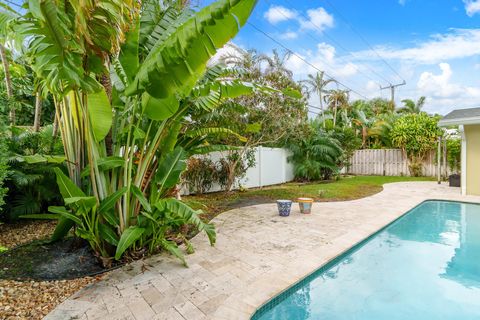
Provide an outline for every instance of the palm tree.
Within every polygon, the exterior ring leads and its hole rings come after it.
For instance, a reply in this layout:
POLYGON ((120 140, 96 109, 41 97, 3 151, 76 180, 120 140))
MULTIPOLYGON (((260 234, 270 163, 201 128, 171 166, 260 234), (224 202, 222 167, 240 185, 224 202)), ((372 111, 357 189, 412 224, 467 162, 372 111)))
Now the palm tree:
POLYGON ((273 51, 273 56, 271 57, 266 56, 265 61, 266 61, 268 65, 266 69, 266 73, 278 73, 285 76, 289 78, 292 78, 293 74, 293 72, 285 67, 286 63, 291 56, 293 52, 287 51, 282 55, 275 49, 273 51))
POLYGON ((426 97, 425 96, 421 96, 416 103, 413 100, 409 99, 405 99, 401 101, 404 105, 404 107, 398 109, 399 114, 400 113, 413 113, 417 114, 420 113, 426 101, 426 97))
POLYGON ((310 74, 308 75, 308 79, 300 81, 303 83, 309 88, 310 92, 311 93, 315 93, 318 95, 320 104, 321 111, 323 114, 323 94, 327 92, 326 90, 326 86, 331 83, 335 82, 336 84, 336 79, 324 79, 324 73, 325 72, 322 71, 318 72, 314 75, 310 74))
POLYGON ((325 97, 324 98, 325 101, 328 105, 328 109, 330 109, 333 113, 333 126, 337 125, 336 124, 337 116, 338 109, 345 110, 350 108, 349 101, 349 91, 347 90, 334 89, 327 92, 325 97))

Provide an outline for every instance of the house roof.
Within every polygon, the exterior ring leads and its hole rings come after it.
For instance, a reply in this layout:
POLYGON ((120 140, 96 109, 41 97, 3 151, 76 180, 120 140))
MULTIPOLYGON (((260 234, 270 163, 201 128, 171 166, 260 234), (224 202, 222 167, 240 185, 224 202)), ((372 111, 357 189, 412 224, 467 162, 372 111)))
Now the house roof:
POLYGON ((439 126, 461 125, 476 124, 480 124, 480 108, 471 108, 467 109, 458 109, 451 112, 442 118, 439 122, 439 126))

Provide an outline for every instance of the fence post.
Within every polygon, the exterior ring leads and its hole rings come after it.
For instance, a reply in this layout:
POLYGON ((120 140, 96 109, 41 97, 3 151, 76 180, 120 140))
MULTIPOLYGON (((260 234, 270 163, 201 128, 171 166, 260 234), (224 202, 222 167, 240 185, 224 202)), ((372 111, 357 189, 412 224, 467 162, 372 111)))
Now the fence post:
POLYGON ((441 182, 441 137, 439 137, 438 140, 437 160, 437 183, 440 184, 441 182))
POLYGON ((261 188, 263 187, 262 178, 262 146, 260 146, 257 148, 258 152, 258 158, 259 182, 259 187, 261 188))
POLYGON ((382 162, 383 170, 383 176, 386 176, 386 165, 387 151, 386 149, 382 150, 384 151, 383 154, 383 164, 382 162))

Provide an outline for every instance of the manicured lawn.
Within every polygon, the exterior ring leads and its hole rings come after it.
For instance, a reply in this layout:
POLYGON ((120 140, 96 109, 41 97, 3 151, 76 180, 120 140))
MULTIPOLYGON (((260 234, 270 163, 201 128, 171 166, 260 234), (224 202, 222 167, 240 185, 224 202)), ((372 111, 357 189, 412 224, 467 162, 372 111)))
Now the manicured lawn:
POLYGON ((205 213, 205 218, 209 220, 220 213, 230 209, 245 206, 261 203, 273 202, 277 199, 288 199, 293 200, 299 197, 308 197, 313 198, 317 201, 343 201, 356 199, 372 195, 379 192, 383 189, 382 185, 388 183, 406 181, 432 181, 434 178, 395 177, 373 176, 357 176, 353 177, 343 177, 337 181, 327 181, 308 183, 300 183, 294 182, 281 185, 261 188, 251 189, 242 192, 238 191, 230 193, 214 193, 195 196, 185 196, 183 200, 196 209, 202 209, 205 213))

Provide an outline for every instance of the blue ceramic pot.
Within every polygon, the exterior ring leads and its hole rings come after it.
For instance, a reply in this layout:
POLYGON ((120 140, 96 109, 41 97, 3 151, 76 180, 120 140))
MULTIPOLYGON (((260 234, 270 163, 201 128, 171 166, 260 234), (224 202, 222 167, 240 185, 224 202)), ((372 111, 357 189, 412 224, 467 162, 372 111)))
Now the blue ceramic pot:
POLYGON ((290 200, 277 200, 277 205, 280 217, 281 216, 289 216, 290 214, 292 203, 292 201, 290 200))

